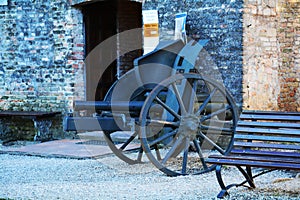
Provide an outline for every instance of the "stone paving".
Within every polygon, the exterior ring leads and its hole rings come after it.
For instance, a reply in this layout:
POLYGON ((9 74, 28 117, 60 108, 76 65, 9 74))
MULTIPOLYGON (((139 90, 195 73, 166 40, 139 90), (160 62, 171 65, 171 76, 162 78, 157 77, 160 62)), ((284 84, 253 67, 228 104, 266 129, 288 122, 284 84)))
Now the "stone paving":
POLYGON ((76 140, 65 139, 61 140, 29 145, 20 147, 6 147, 1 149, 0 152, 3 153, 20 154, 29 155, 53 157, 57 157, 76 158, 80 159, 93 158, 112 153, 108 146, 101 145, 81 144, 88 140, 76 140))
POLYGON ((98 132, 93 132, 91 133, 86 133, 79 135, 79 139, 65 139, 52 141, 41 143, 15 147, 8 147, 0 146, 0 153, 20 154, 27 155, 41 156, 50 157, 57 157, 74 158, 81 159, 96 158, 105 155, 113 153, 108 146, 104 142, 102 133, 98 132))

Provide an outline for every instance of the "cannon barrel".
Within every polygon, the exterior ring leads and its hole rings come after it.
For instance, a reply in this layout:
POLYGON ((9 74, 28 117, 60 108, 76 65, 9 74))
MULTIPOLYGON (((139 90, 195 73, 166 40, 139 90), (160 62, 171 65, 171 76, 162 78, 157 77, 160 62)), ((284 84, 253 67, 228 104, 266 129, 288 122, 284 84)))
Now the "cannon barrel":
POLYGON ((124 111, 140 111, 144 103, 144 101, 129 101, 131 102, 125 101, 112 101, 114 102, 106 101, 74 101, 73 105, 75 110, 96 110, 111 111, 113 107, 113 110, 124 111))

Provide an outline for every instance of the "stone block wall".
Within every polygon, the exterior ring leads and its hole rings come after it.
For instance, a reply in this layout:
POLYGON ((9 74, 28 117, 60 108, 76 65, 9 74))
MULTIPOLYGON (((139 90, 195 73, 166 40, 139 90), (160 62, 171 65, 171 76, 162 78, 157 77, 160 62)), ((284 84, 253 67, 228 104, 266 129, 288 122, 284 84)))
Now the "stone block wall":
POLYGON ((242 72, 243 32, 242 22, 243 4, 243 0, 227 0, 223 1, 201 0, 171 1, 159 0, 145 0, 144 2, 143 9, 147 10, 154 9, 158 10, 159 20, 160 39, 163 40, 174 39, 175 13, 187 12, 187 24, 186 28, 188 37, 195 39, 210 39, 209 43, 205 47, 205 52, 200 57, 199 63, 201 71, 201 73, 207 76, 219 75, 213 78, 223 82, 225 86, 231 93, 240 107, 243 103, 242 96, 242 81, 243 77, 242 72))
POLYGON ((20 110, 59 111, 66 112, 68 103, 73 98, 74 84, 84 80, 75 80, 77 72, 82 77, 82 71, 84 55, 83 49, 84 45, 81 16, 79 12, 71 8, 68 1, 51 1, 43 0, 39 1, 17 0, 10 0, 8 6, 0 6, 0 23, 4 25, 0 27, 1 42, 0 51, 0 56, 1 60, 0 67, 1 86, 0 91, 0 108, 3 110, 20 110))
MULTIPOLYGON (((0 6, 0 81, 0 110, 37 111, 61 111, 63 115, 68 112, 72 105, 72 100, 78 96, 83 96, 83 87, 80 89, 74 87, 83 86, 84 42, 82 25, 82 17, 80 12, 70 6, 70 2, 61 0, 57 1, 39 0, 9 0, 8 5, 0 6)), ((62 135, 62 117, 54 122, 53 130, 59 131, 62 135)), ((19 140, 25 135, 20 125, 19 128, 14 134, 20 134, 19 140)), ((35 132, 31 123, 31 132, 35 132)))
POLYGON ((243 72, 244 76, 243 83, 244 93, 243 97, 244 101, 244 109, 277 110, 277 97, 279 93, 278 67, 279 57, 277 38, 277 3, 271 0, 269 5, 267 1, 253 1, 249 0, 245 2, 244 17, 244 37, 243 44, 244 48, 243 57, 243 72))

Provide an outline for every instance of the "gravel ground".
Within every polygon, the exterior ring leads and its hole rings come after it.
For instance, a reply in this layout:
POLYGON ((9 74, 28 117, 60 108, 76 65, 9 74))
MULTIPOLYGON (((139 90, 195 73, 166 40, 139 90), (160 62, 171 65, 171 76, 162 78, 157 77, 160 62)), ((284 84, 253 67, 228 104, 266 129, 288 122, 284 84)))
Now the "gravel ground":
MULTIPOLYGON (((83 160, 56 158, 46 158, 30 156, 20 156, 16 155, 0 154, 0 199, 90 199, 173 199, 216 199, 216 195, 220 190, 214 172, 207 173, 202 175, 194 175, 175 177, 168 177, 156 169, 150 163, 134 165, 129 165, 120 160, 114 155, 105 156, 96 160, 89 159, 83 160)), ((300 199, 300 178, 295 178, 296 173, 291 173, 279 171, 275 171, 262 176, 256 179, 257 189, 251 190, 244 187, 232 188, 230 191, 231 196, 225 199, 262 199, 266 200, 271 199, 300 199)), ((227 180, 239 180, 239 172, 234 168, 225 168, 223 173, 227 180)))

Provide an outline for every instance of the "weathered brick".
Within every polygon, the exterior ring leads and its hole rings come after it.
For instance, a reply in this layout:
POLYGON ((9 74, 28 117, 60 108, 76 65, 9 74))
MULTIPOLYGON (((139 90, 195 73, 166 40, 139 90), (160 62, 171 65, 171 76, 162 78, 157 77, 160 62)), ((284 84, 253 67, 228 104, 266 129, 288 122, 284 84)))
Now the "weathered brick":
POLYGON ((291 110, 296 111, 295 102, 299 101, 299 84, 294 84, 299 73, 296 66, 299 61, 297 54, 299 47, 300 41, 297 37, 297 28, 300 24, 294 12, 300 12, 300 10, 296 11, 296 5, 292 2, 281 0, 277 2, 273 1, 266 1, 263 3, 257 2, 251 2, 246 1, 244 6, 245 8, 244 19, 252 22, 250 27, 244 29, 244 55, 246 58, 249 54, 249 59, 244 60, 244 66, 251 69, 244 72, 244 78, 251 83, 249 87, 244 84, 245 95, 243 96, 244 104, 254 109, 273 109, 277 110, 276 107, 282 110, 291 110), (261 93, 256 93, 255 97, 251 96, 252 91, 261 91, 261 93), (259 98, 267 101, 253 101, 252 98, 259 98), (257 14, 252 13, 250 10, 258 10, 257 14), (274 14, 276 5, 278 8, 274 14), (246 43, 245 41, 251 41, 251 43, 246 43), (262 73, 259 69, 264 69, 262 73), (270 96, 266 100, 265 96, 270 96), (265 15, 263 18, 259 15, 265 15), (252 48, 254 46, 260 48, 252 48), (264 78, 267 74, 268 78, 264 78), (258 80, 254 76, 259 77, 258 80))

